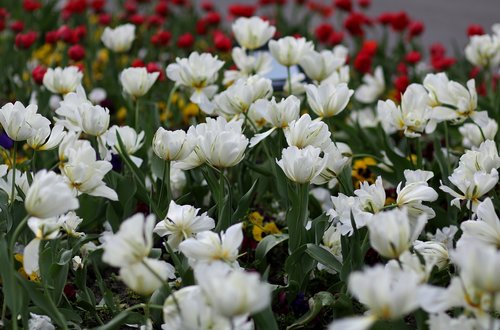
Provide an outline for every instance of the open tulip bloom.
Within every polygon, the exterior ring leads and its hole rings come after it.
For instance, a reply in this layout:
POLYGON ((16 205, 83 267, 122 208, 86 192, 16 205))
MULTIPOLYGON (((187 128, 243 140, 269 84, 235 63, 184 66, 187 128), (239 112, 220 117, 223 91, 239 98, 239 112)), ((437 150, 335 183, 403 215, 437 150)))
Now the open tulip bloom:
POLYGON ((3 328, 12 329, 133 328, 175 330, 381 329, 500 330, 500 207, 498 123, 500 119, 500 23, 488 30, 476 24, 469 26, 466 47, 451 54, 445 44, 433 44, 429 52, 420 37, 425 27, 407 12, 386 12, 372 18, 371 0, 299 1, 261 1, 257 4, 228 4, 228 15, 218 9, 218 1, 56 1, 3 1, 0 10, 0 279, 3 328))

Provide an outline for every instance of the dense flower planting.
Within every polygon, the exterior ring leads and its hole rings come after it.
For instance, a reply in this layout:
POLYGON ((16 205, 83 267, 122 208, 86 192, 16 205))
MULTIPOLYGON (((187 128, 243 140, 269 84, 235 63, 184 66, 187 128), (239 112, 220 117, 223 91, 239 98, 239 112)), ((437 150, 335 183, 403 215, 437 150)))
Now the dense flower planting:
POLYGON ((500 24, 488 30, 479 25, 469 26, 467 46, 452 56, 441 43, 425 49, 419 39, 425 26, 404 12, 387 12, 375 18, 365 14, 371 0, 299 1, 262 0, 253 5, 231 4, 226 15, 208 0, 196 4, 185 0, 27 0, 2 3, 0 10, 0 120, 0 260, 2 327, 9 329, 243 329, 450 329, 491 330, 500 328, 500 253, 498 121, 500 117, 500 24))

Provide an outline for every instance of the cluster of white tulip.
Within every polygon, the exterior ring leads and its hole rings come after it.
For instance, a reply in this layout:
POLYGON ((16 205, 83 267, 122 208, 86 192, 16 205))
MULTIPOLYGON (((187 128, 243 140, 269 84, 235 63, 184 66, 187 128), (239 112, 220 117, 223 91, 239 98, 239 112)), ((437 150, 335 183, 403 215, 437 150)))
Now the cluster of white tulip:
MULTIPOLYGON (((375 106, 366 110, 371 122, 365 125, 381 125, 386 134, 400 132, 407 138, 419 139, 425 133, 433 133, 439 123, 459 124, 465 150, 452 174, 439 188, 453 197, 450 205, 468 210, 471 218, 459 225, 463 233, 455 247, 452 241, 459 228, 455 226, 445 227, 421 241, 423 229, 437 214, 429 205, 438 199, 438 192, 429 185, 434 172, 418 169, 404 170, 404 179, 397 184, 395 203, 387 203, 386 189, 390 185, 379 175, 373 184, 363 181, 351 196, 339 192, 337 196, 326 194, 332 205, 325 207, 329 222, 321 246, 343 264, 343 240, 353 236, 357 230, 365 229, 371 247, 389 262, 350 273, 347 289, 368 309, 364 316, 334 320, 329 329, 367 329, 378 320, 396 320, 420 308, 430 313, 430 329, 445 329, 448 324, 462 324, 468 329, 500 326, 493 317, 500 308, 500 222, 491 199, 487 195, 497 184, 500 159, 495 141, 498 125, 485 111, 479 111, 474 79, 465 86, 448 78, 445 73, 427 74, 421 84, 411 84, 401 96, 401 104, 379 100, 386 88, 383 69, 379 67, 363 77, 363 82, 355 91, 349 88, 349 68, 346 64, 348 50, 340 45, 331 50, 316 51, 312 42, 302 38, 287 37, 271 41, 276 29, 263 19, 254 17, 237 19, 231 27, 240 46, 233 49, 232 56, 237 69, 224 71, 225 90, 218 92, 219 72, 226 63, 209 54, 193 52, 186 58, 179 58, 165 69, 167 77, 189 93, 190 99, 208 115, 205 122, 190 126, 187 131, 158 128, 148 148, 164 162, 162 184, 166 184, 168 207, 157 224, 155 215, 136 214, 122 222, 118 232, 102 234, 103 262, 118 268, 121 280, 135 292, 147 296, 163 287, 170 289, 180 270, 163 260, 153 257, 154 233, 163 239, 163 245, 169 253, 182 255, 194 272, 195 285, 188 285, 170 294, 163 304, 164 329, 254 329, 253 321, 248 317, 270 306, 272 288, 256 274, 242 270, 238 261, 243 240, 243 224, 231 222, 225 226, 194 206, 176 204, 171 190, 172 174, 203 166, 220 174, 224 194, 224 171, 243 162, 249 149, 264 147, 274 173, 282 171, 292 187, 305 188, 309 197, 309 185, 341 186, 341 173, 350 167, 354 155, 349 145, 334 140, 331 132, 332 118, 347 109, 352 97, 363 104, 375 106), (276 100, 271 80, 263 76, 271 70, 272 58, 289 69, 284 88, 285 98, 276 100), (451 262, 459 270, 447 288, 426 284, 434 268, 445 269, 451 262), (273 134, 281 134, 286 142, 276 160, 268 150, 267 143, 273 134), (303 83, 304 74, 291 75, 290 67, 300 65, 312 84, 303 83), (448 312, 457 306, 467 312, 453 319, 448 312), (314 114, 301 114, 301 105, 306 103, 314 114), (270 55, 256 50, 268 43, 270 55)), ((8 103, 0 109, 0 124, 13 141, 25 141, 36 152, 58 148, 60 174, 44 170, 35 173, 16 171, 16 167, 0 166, 0 187, 9 197, 9 203, 23 202, 28 216, 25 221, 36 237, 24 248, 24 267, 29 276, 40 277, 38 253, 43 241, 58 238, 61 231, 73 236, 85 235, 76 230, 82 220, 73 212, 79 208, 79 196, 85 194, 117 201, 119 196, 103 179, 112 170, 111 157, 117 154, 129 157, 138 168, 145 160, 135 155, 144 147, 145 131, 139 131, 138 99, 149 92, 159 75, 142 68, 127 68, 118 76, 124 91, 137 105, 135 126, 111 126, 109 109, 94 104, 81 85, 82 73, 75 67, 49 69, 43 80, 46 89, 63 97, 55 110, 55 124, 37 112, 36 104, 8 103)), ((468 61, 489 68, 500 65, 500 36, 498 25, 493 36, 473 37, 465 51, 468 61)), ((128 24, 114 29, 106 28, 101 38, 106 47, 116 52, 129 51, 135 38, 135 26, 128 24)), ((308 226, 307 196, 302 209, 300 232, 308 226)), ((289 222, 289 240, 302 243, 289 222)), ((224 200, 216 200, 217 208, 221 210, 224 200)), ((34 316, 33 322, 47 322, 34 316)), ((82 259, 74 259, 78 268, 82 259)))

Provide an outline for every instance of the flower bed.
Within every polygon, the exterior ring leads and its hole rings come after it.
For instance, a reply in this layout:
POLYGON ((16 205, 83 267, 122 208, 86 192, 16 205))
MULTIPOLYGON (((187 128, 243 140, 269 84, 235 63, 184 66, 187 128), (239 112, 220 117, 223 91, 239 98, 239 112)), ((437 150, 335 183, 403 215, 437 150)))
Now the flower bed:
POLYGON ((375 18, 365 14, 370 1, 304 2, 260 1, 258 5, 230 4, 227 20, 210 1, 194 5, 187 1, 26 0, 9 2, 0 9, 0 111, 2 164, 0 170, 0 272, 2 291, 2 326, 9 329, 126 329, 400 329, 498 329, 500 306, 500 221, 498 217, 498 148, 500 27, 496 24, 488 35, 480 25, 469 26, 470 41, 464 50, 451 57, 442 44, 434 44, 427 53, 419 38, 425 27, 404 12, 390 12, 375 18))

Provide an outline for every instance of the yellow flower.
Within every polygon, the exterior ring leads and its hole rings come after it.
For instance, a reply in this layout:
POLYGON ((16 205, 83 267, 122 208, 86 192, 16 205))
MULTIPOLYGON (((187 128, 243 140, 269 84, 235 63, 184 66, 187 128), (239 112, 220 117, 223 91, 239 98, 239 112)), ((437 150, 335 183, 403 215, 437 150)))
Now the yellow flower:
POLYGON ((125 107, 121 107, 117 112, 116 117, 117 121, 120 122, 124 122, 126 120, 127 114, 127 109, 125 107))
POLYGON ((196 117, 199 113, 199 109, 198 105, 195 104, 190 102, 186 106, 182 108, 183 120, 186 124, 189 123, 189 119, 193 117, 196 117))
POLYGON ((352 176, 355 181, 354 187, 359 188, 360 182, 366 181, 370 183, 374 183, 376 178, 375 173, 372 173, 368 166, 374 166, 377 164, 374 158, 368 157, 363 157, 365 158, 358 159, 354 161, 352 169, 352 176))
POLYGON ((252 226, 252 235, 255 241, 260 242, 263 238, 263 234, 267 235, 272 234, 278 234, 282 232, 278 228, 274 222, 267 222, 265 225, 263 224, 264 218, 260 213, 255 211, 249 214, 248 218, 252 226))

